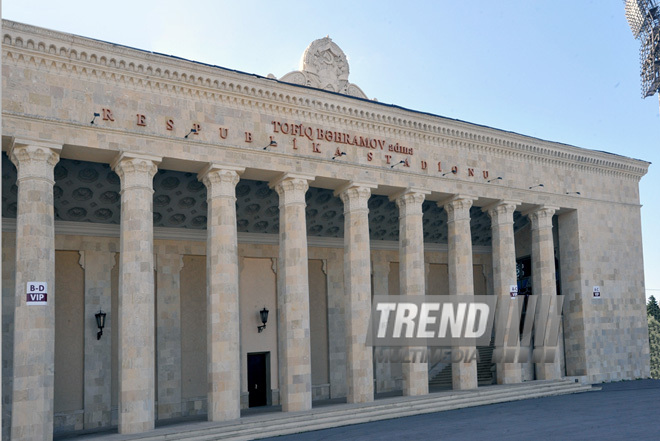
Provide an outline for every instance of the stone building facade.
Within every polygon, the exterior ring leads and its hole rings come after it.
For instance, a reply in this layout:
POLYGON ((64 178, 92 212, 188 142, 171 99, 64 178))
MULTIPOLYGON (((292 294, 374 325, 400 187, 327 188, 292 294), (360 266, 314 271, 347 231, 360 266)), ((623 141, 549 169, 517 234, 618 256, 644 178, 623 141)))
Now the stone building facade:
MULTIPOLYGON (((347 57, 328 37, 313 42, 304 54, 300 70, 276 80, 4 20, 2 47, 2 351, 3 439, 48 439, 54 432, 117 426, 122 434, 153 429, 155 420, 205 413, 212 422, 240 418, 240 410, 253 404, 281 404, 284 412, 308 410, 316 399, 345 397, 348 402, 372 401, 375 393, 400 389, 407 395, 427 394, 436 368, 429 363, 390 363, 378 360, 364 343, 372 295, 493 295, 507 301, 511 285, 521 284, 520 271, 528 275, 521 287, 547 298, 564 297, 560 354, 553 363, 498 363, 496 377, 499 384, 570 376, 594 383, 650 376, 638 186, 650 163, 613 154, 555 143, 372 101, 349 80, 347 57), (29 293, 31 284, 43 285, 47 298, 37 305, 29 293), (106 312, 104 333, 99 340, 95 312, 106 312), (259 314, 264 307, 271 313, 264 329, 259 314)), ((452 363, 452 388, 479 388, 475 363, 452 363)))

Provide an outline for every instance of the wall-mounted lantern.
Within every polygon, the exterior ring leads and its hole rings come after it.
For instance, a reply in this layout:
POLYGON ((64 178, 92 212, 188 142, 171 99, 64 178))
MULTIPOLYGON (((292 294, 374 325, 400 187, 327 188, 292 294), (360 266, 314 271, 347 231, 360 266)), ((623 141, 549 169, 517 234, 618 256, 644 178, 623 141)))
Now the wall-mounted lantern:
POLYGON ((268 309, 264 307, 260 312, 260 318, 263 325, 259 326, 258 327, 258 332, 260 333, 266 328, 266 324, 268 319, 269 310, 268 309))
POLYGON ((101 310, 95 314, 95 316, 97 325, 99 329, 98 333, 97 334, 97 340, 101 340, 100 339, 103 333, 103 329, 105 326, 106 313, 101 310))

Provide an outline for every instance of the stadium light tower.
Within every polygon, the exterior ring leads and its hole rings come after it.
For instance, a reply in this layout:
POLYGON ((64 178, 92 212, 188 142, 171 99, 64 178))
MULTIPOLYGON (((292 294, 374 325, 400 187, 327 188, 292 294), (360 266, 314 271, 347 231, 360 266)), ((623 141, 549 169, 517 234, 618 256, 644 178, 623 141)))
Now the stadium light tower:
POLYGON ((642 96, 644 98, 651 96, 660 91, 660 10, 656 0, 624 0, 626 17, 634 37, 640 41, 640 69, 642 96))

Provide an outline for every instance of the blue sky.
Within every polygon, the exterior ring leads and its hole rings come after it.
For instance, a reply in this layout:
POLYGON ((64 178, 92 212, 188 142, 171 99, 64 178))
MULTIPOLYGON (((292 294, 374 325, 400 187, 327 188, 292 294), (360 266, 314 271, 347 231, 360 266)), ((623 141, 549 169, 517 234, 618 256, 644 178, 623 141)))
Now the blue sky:
POLYGON ((660 198, 656 194, 660 184, 660 118, 658 96, 641 100, 638 57, 639 45, 628 28, 622 0, 556 0, 551 2, 530 0, 420 1, 344 1, 322 2, 298 1, 135 1, 115 0, 110 2, 19 0, 4 0, 2 6, 3 18, 262 75, 272 73, 278 78, 297 68, 301 55, 311 41, 328 35, 348 54, 351 80, 369 96, 379 101, 545 139, 641 159, 652 163, 648 174, 640 182, 647 295, 660 296, 660 221, 660 198))

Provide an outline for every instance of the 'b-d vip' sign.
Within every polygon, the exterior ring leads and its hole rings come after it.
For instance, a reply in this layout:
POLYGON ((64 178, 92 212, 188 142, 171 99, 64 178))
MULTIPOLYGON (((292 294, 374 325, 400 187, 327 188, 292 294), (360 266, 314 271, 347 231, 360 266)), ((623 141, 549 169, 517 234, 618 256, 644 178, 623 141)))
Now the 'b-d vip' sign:
POLYGON ((47 305, 47 282, 27 282, 27 296, 26 305, 47 305))

